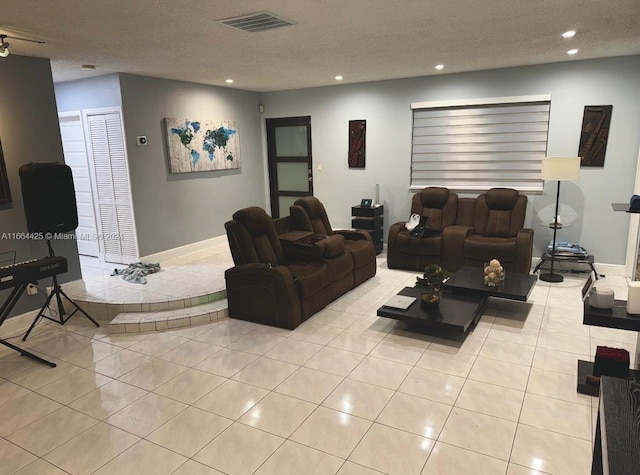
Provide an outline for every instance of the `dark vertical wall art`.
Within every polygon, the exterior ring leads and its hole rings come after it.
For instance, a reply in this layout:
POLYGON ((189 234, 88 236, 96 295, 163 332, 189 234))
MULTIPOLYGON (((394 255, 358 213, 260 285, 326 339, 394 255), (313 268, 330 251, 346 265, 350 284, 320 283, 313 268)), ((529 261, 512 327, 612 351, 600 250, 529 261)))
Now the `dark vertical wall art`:
POLYGON ((607 105, 605 106, 585 106, 578 154, 581 158, 581 166, 586 167, 604 167, 604 163, 613 105, 607 105))
POLYGON ((366 131, 366 120, 349 120, 349 141, 348 164, 349 168, 365 168, 366 131))
POLYGON ((0 143, 0 204, 9 203, 12 201, 10 192, 9 185, 2 148, 1 141, 0 143))

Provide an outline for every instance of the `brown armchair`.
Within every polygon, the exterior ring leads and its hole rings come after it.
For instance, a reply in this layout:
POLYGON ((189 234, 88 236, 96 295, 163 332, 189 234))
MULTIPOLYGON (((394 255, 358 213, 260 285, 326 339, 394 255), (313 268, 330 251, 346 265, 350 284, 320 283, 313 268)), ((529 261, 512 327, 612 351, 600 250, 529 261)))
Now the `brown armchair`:
POLYGON ((334 231, 330 225, 326 211, 322 203, 316 197, 308 196, 296 200, 290 208, 290 215, 292 226, 299 230, 308 231, 321 235, 332 236, 337 234, 343 236, 345 240, 345 251, 351 256, 354 269, 352 287, 356 286, 375 275, 377 269, 375 248, 371 236, 365 232, 346 230, 340 230, 334 231))
MULTIPOLYGON (((453 271, 458 269, 449 269, 446 265, 446 256, 442 256, 443 238, 442 233, 433 236, 420 238, 412 237, 405 226, 405 222, 398 222, 389 227, 387 260, 389 268, 397 268, 421 271, 429 264, 440 264, 449 270, 453 271)), ((430 228, 441 232, 455 223, 458 198, 456 194, 446 188, 438 187, 428 187, 413 195, 410 214, 416 214, 429 217, 430 228)), ((460 254, 461 248, 456 252, 460 254)))
POLYGON ((495 188, 479 196, 476 201, 474 214, 473 231, 464 241, 464 265, 480 267, 485 262, 493 258, 498 259, 506 270, 524 273, 530 273, 532 259, 533 229, 523 229, 526 214, 527 198, 516 190, 504 188, 495 188))

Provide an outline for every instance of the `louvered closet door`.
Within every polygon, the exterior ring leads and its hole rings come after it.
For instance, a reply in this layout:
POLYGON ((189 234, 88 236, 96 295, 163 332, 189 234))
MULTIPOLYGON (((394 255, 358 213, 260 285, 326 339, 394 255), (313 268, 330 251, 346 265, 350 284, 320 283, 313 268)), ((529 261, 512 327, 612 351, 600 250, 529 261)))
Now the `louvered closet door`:
POLYGON ((92 172, 96 200, 95 204, 99 231, 103 238, 99 240, 101 256, 105 261, 117 263, 130 263, 138 260, 138 253, 131 200, 124 138, 120 112, 88 114, 86 120, 91 154, 92 172))

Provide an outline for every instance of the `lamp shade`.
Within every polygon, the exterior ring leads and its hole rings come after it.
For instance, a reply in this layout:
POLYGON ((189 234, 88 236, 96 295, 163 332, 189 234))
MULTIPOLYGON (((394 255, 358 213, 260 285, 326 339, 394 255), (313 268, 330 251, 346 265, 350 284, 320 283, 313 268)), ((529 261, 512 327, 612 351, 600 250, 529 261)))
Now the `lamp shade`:
POLYGON ((581 157, 547 157, 542 160, 541 177, 544 180, 567 181, 578 180, 579 174, 581 157))

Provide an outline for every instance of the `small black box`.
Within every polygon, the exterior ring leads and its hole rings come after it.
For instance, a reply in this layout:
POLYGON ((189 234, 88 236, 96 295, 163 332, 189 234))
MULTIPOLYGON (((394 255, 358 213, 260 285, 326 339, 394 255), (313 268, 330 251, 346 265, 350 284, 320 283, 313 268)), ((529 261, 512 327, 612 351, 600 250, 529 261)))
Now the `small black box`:
POLYGON ((611 376, 625 379, 629 377, 629 371, 630 359, 628 350, 622 349, 612 348, 604 346, 597 346, 594 365, 593 374, 595 376, 611 376))

